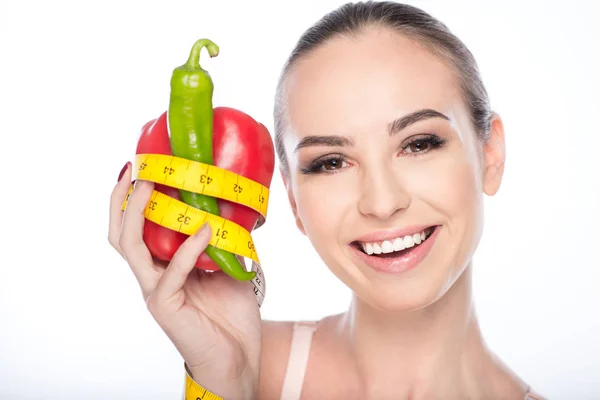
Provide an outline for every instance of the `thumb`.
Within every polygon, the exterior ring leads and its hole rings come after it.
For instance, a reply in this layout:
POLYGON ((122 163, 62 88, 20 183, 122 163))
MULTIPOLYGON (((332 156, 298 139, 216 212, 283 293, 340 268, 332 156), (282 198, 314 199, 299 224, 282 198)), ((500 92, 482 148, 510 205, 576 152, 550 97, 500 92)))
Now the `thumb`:
POLYGON ((198 258, 208 245, 212 234, 212 231, 208 223, 204 223, 196 232, 185 240, 174 255, 170 263, 161 277, 155 290, 155 296, 159 299, 166 299, 177 293, 183 286, 189 274, 194 267, 198 258))

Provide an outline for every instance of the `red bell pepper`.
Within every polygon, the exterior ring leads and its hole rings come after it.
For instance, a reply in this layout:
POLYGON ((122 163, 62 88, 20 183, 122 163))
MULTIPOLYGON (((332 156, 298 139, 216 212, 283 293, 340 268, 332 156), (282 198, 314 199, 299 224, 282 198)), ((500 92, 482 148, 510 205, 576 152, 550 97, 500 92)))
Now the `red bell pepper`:
MULTIPOLYGON (((213 119, 213 161, 215 165, 255 181, 269 188, 272 180, 275 162, 274 145, 268 129, 244 112, 228 107, 215 107, 213 119)), ((151 254, 159 260, 170 261, 176 251, 188 236, 184 234, 161 226, 149 220, 145 220, 143 238, 151 254)), ((166 111, 157 118, 146 123, 142 128, 136 150, 136 154, 155 154, 172 155, 167 124, 167 113, 166 111)), ((250 232, 254 229, 260 216, 258 212, 241 204, 218 198, 220 216, 238 224, 250 232)), ((198 268, 212 271, 220 269, 215 262, 203 252, 195 263, 198 268)), ((155 190, 174 198, 180 200, 178 189, 155 183, 155 190)))

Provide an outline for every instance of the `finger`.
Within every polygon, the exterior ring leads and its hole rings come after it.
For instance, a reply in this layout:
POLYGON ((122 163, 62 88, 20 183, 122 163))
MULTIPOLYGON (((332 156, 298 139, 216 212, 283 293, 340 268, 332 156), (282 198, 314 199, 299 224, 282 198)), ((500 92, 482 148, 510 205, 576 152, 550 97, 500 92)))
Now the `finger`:
POLYGON ((179 291, 183 286, 189 274, 193 269, 198 258, 208 245, 212 234, 209 224, 205 223, 198 231, 188 238, 182 244, 174 255, 169 265, 161 277, 158 283, 154 294, 157 299, 168 299, 179 291))
POLYGON ((109 224, 108 239, 110 244, 114 248, 123 256, 122 252, 119 245, 119 236, 120 236, 123 213, 121 209, 131 185, 132 167, 131 161, 126 163, 125 169, 116 185, 111 193, 109 215, 109 224))
POLYGON ((152 292, 158 282, 160 275, 153 267, 152 257, 143 239, 143 233, 145 217, 144 212, 149 201, 154 187, 154 183, 141 180, 137 180, 133 190, 130 195, 126 209, 123 218, 119 241, 119 245, 124 256, 128 262, 142 289, 145 297, 147 293, 152 292))

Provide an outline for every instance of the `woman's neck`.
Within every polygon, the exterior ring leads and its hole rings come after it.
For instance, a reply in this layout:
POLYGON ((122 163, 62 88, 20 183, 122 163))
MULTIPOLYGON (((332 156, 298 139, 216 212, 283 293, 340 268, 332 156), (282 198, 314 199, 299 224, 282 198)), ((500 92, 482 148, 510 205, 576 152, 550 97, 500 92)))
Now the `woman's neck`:
MULTIPOLYGON (((382 398, 392 395, 396 398, 424 399, 429 398, 480 398, 498 390, 489 386, 497 386, 500 381, 510 381, 509 377, 486 348, 479 327, 472 302, 471 281, 471 267, 468 267, 457 281, 441 299, 421 310, 396 314, 376 309, 355 297, 348 312, 339 320, 338 331, 342 336, 354 365, 366 398, 382 398)), ((525 385, 513 385, 511 392, 525 390, 525 385)))

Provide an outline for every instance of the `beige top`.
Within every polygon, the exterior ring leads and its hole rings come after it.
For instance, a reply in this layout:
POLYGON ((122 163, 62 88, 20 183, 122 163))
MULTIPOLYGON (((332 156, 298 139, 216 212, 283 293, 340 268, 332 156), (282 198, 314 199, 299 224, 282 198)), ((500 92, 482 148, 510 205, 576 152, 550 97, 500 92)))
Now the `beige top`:
MULTIPOLYGON (((305 374, 306 372, 310 347, 313 335, 317 327, 317 321, 299 321, 294 323, 291 347, 280 400, 300 400, 305 374)), ((544 398, 529 389, 523 400, 544 400, 544 398)))

